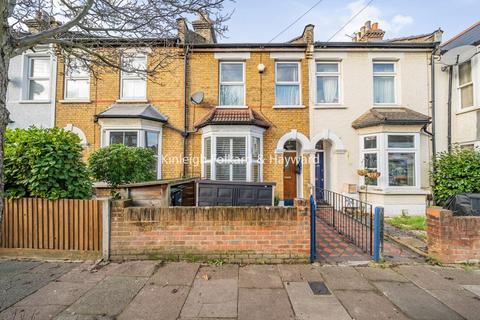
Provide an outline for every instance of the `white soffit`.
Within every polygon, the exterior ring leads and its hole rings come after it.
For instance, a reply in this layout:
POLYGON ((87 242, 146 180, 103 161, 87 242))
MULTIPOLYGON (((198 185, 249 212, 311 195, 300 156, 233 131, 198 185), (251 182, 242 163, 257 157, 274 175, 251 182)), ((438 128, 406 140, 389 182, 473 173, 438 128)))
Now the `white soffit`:
POLYGON ((300 60, 305 58, 305 53, 303 52, 272 52, 270 53, 270 57, 271 59, 280 60, 300 60))
POLYGON ((245 60, 250 59, 250 52, 215 52, 214 55, 215 59, 222 60, 245 60))

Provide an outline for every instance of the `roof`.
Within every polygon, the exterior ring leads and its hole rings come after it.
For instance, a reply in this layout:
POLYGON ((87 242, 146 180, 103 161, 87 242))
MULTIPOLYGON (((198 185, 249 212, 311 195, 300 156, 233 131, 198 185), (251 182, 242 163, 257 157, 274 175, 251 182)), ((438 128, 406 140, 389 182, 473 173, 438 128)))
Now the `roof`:
POLYGON ((402 107, 374 107, 369 110, 358 118, 352 122, 352 127, 356 129, 369 127, 379 125, 385 124, 398 125, 413 125, 417 124, 422 125, 430 123, 430 117, 421 113, 412 110, 408 108, 402 107))
POLYGON ((318 48, 384 48, 393 49, 397 48, 402 49, 433 49, 437 46, 435 42, 411 42, 407 41, 403 42, 380 41, 366 42, 353 42, 315 42, 315 47, 318 48))
POLYGON ((150 104, 114 104, 106 110, 98 114, 96 118, 138 118, 160 122, 167 122, 168 118, 164 114, 160 112, 154 107, 150 104))
POLYGON ((456 47, 464 45, 477 45, 480 41, 480 20, 474 24, 460 33, 443 43, 441 47, 442 51, 447 51, 456 47))
POLYGON ((204 127, 208 125, 253 125, 267 129, 272 125, 263 117, 258 113, 251 108, 214 108, 195 124, 195 128, 200 128, 204 127))

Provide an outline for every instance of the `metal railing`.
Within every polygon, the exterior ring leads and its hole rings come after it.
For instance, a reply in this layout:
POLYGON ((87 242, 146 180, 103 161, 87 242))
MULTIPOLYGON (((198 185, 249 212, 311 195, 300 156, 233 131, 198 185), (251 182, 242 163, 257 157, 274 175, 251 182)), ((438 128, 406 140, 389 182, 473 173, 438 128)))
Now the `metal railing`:
POLYGON ((374 209, 371 204, 330 191, 329 190, 319 189, 316 194, 320 195, 317 199, 317 205, 316 216, 331 226, 346 238, 367 253, 373 256, 373 229, 374 209))

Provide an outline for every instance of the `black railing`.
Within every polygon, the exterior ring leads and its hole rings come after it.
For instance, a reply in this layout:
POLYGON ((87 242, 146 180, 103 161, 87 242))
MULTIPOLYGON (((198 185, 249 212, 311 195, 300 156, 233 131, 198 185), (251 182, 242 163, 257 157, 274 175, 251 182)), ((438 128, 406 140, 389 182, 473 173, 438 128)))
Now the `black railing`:
POLYGON ((331 226, 346 238, 359 247, 365 252, 368 252, 371 256, 373 253, 373 213, 374 209, 372 205, 362 201, 352 198, 327 190, 322 189, 317 191, 317 217, 331 226))

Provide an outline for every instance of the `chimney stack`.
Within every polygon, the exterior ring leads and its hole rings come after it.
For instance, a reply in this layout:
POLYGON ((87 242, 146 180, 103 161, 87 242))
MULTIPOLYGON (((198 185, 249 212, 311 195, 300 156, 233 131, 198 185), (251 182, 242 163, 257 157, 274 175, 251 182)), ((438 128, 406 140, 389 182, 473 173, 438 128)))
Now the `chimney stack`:
POLYGON ((60 26, 61 24, 57 21, 53 17, 43 10, 38 10, 36 13, 35 18, 26 20, 25 23, 28 28, 29 33, 38 33, 38 32, 54 28, 60 26))
POLYGON ((213 29, 213 24, 209 18, 207 13, 199 13, 198 15, 198 19, 192 22, 192 25, 195 33, 199 35, 204 38, 206 43, 215 43, 217 42, 214 28, 213 29))
POLYGON ((361 27, 359 32, 355 33, 355 35, 353 39, 354 42, 369 42, 382 41, 385 34, 385 31, 379 28, 378 26, 378 22, 376 22, 372 24, 371 21, 366 21, 364 25, 364 26, 361 27))

